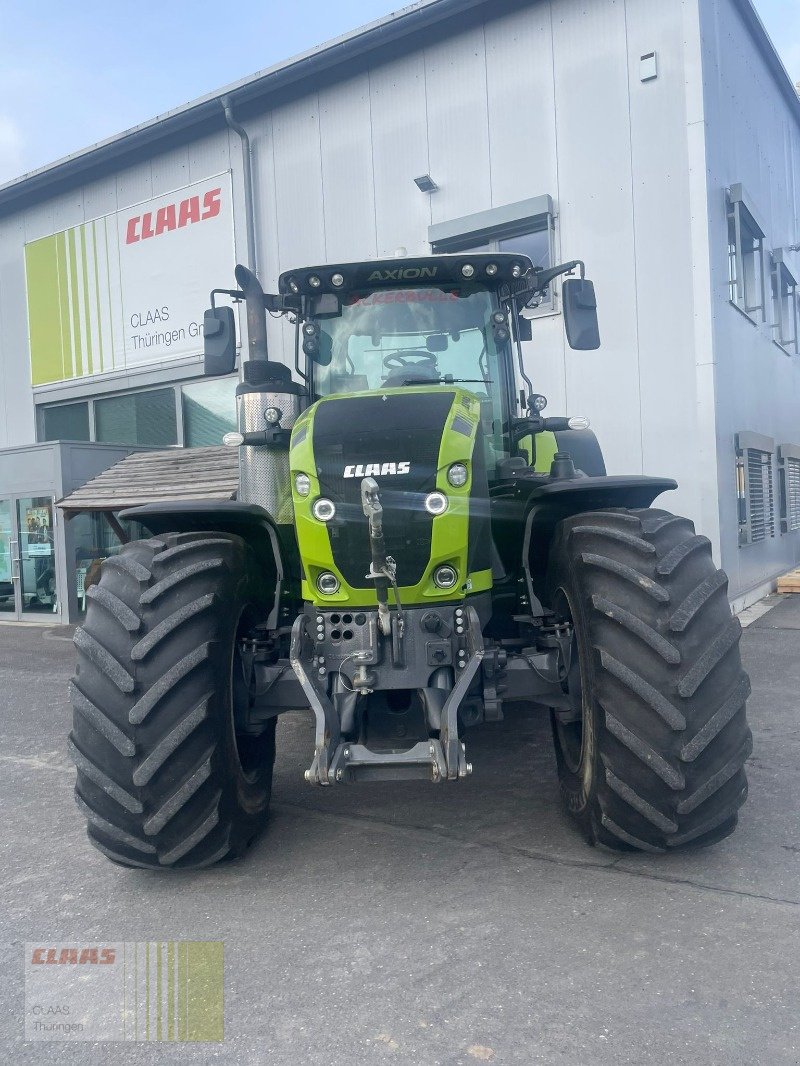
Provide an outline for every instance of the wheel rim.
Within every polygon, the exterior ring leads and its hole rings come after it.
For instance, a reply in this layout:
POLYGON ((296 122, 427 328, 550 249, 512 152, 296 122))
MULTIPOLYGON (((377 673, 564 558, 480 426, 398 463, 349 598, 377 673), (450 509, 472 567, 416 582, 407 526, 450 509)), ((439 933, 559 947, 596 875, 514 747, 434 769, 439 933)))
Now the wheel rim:
POLYGON ((575 774, 579 772, 583 758, 585 745, 583 687, 579 653, 572 614, 566 592, 560 588, 557 616, 560 622, 567 622, 572 628, 569 659, 565 678, 562 682, 562 688, 568 698, 569 706, 567 715, 559 714, 559 708, 554 709, 556 730, 565 764, 570 771, 575 774))
POLYGON ((257 735, 248 734, 244 729, 250 702, 250 697, 241 650, 241 639, 254 627, 250 611, 246 606, 241 612, 235 632, 231 656, 230 689, 231 727, 234 743, 234 750, 242 776, 252 783, 265 767, 265 759, 269 745, 268 731, 257 735))

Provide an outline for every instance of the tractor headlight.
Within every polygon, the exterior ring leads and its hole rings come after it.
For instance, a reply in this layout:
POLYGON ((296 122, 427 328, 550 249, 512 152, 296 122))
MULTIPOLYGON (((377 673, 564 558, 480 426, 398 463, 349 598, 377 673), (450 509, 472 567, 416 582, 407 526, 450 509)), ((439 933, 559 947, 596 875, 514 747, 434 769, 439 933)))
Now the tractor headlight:
POLYGON ((433 516, 437 516, 442 514, 447 510, 448 502, 447 497, 438 490, 427 495, 424 502, 425 509, 433 516))
POLYGON ((333 595, 339 590, 340 584, 336 575, 330 572, 322 572, 318 577, 316 583, 318 591, 324 595, 333 595))
POLYGON ((310 491, 311 485, 310 479, 308 475, 304 473, 299 473, 295 475, 294 483, 297 494, 302 497, 308 496, 310 491))
POLYGON ((329 499, 321 497, 316 500, 312 506, 312 513, 315 518, 322 522, 328 522, 336 515, 336 508, 334 503, 329 499))
POLYGON ((321 287, 321 279, 316 275, 311 275, 308 279, 309 286, 316 289, 321 287))
POLYGON ((458 580, 458 574, 454 567, 446 564, 436 568, 433 575, 434 582, 440 589, 452 589, 456 584, 458 580))
POLYGON ((466 464, 458 462, 452 464, 447 471, 447 479, 450 485, 457 488, 463 487, 466 483, 468 479, 468 473, 466 464))
POLYGON ((272 425, 276 425, 280 422, 282 415, 281 410, 275 407, 268 407, 264 413, 265 420, 272 425))
POLYGON ((342 274, 337 272, 331 276, 331 282, 333 286, 337 287, 341 287, 344 283, 344 278, 342 274))
POLYGON ((466 278, 470 278, 474 276, 475 272, 475 269, 473 265, 469 263, 466 263, 462 266, 461 271, 462 275, 466 278))

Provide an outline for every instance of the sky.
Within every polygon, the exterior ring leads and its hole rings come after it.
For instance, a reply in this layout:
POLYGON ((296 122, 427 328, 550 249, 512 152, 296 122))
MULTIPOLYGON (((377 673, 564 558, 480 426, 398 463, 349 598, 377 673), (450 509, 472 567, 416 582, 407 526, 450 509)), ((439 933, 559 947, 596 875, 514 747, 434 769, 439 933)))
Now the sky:
MULTIPOLYGON (((56 0, 0 0, 2 55, 0 62, 0 184, 76 151, 404 6, 404 0, 291 0, 290 4, 264 0, 240 0, 235 4, 197 0, 78 0, 72 3, 56 0)), ((800 0, 755 0, 755 5, 794 82, 800 81, 800 0)))

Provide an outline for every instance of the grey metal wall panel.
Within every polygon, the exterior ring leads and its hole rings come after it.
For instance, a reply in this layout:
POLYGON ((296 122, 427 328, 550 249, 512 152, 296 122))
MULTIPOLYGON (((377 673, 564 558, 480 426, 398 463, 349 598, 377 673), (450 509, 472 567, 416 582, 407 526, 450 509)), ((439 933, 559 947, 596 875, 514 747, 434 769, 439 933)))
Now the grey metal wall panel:
MULTIPOLYGON (((780 440, 800 443, 800 356, 787 356, 773 341, 771 308, 766 323, 753 323, 729 302, 725 189, 740 181, 754 202, 763 221, 767 247, 785 246, 798 242, 800 130, 732 0, 710 0, 700 5, 703 57, 713 342, 715 355, 715 401, 718 448, 717 479, 722 561, 731 576, 732 592, 742 595, 800 561, 800 533, 779 533, 761 542, 739 548, 735 473, 735 433, 747 429, 780 440)), ((786 263, 800 281, 800 258, 788 252, 786 263)))

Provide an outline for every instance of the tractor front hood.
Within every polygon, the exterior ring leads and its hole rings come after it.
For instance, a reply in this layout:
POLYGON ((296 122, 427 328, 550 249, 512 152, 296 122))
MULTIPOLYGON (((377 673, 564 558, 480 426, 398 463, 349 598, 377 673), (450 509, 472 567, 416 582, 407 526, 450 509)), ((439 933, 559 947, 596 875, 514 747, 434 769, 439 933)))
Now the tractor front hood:
MULTIPOLYGON (((374 605, 374 582, 367 576, 370 562, 368 525, 361 502, 361 481, 370 476, 378 483, 383 508, 386 551, 396 562, 398 583, 405 602, 411 604, 436 599, 460 599, 475 586, 476 576, 469 571, 470 500, 477 490, 484 501, 487 493, 483 461, 475 462, 476 442, 479 438, 480 402, 470 393, 457 387, 417 386, 332 396, 318 401, 299 418, 292 433, 290 457, 297 535, 304 568, 306 598, 320 604, 374 605), (459 580, 453 589, 444 591, 433 582, 434 570, 445 563, 455 567, 459 580), (447 472, 455 461, 466 464, 469 476, 466 484, 457 488, 448 483, 447 472), (320 573, 334 573, 340 588, 333 595, 321 595, 317 585, 320 573), (297 491, 298 474, 308 477, 309 491, 305 496, 297 491), (317 506, 321 499, 333 505, 317 506)), ((487 571, 476 578, 483 589, 491 579, 487 571)))

